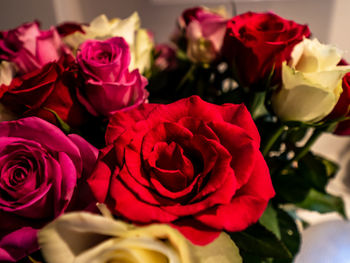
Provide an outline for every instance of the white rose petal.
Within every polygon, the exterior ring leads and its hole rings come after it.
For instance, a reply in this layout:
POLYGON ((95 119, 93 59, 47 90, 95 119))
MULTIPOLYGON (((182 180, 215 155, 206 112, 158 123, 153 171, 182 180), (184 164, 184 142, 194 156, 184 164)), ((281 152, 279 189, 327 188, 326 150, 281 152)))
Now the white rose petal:
POLYGON ((48 263, 57 263, 61 262, 72 263, 102 263, 113 262, 158 263, 234 263, 242 262, 238 249, 229 237, 223 233, 215 241, 208 245, 202 247, 194 245, 188 241, 176 230, 167 225, 160 224, 156 224, 143 227, 138 227, 108 218, 83 212, 77 212, 63 215, 39 231, 38 240, 44 257, 48 263))

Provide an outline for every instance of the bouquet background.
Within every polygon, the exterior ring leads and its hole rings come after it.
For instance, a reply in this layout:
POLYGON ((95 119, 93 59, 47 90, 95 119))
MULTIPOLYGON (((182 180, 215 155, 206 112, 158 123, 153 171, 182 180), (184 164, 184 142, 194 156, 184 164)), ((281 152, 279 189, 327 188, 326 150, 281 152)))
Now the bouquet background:
MULTIPOLYGON (((213 92, 207 89, 204 84, 205 89, 201 90, 191 90, 192 87, 198 88, 200 85, 197 81, 203 76, 207 74, 209 74, 211 69, 205 66, 203 66, 197 67, 192 70, 187 71, 186 68, 186 62, 183 66, 185 65, 184 70, 185 71, 181 71, 181 67, 180 66, 179 76, 184 75, 186 76, 186 72, 190 72, 193 76, 188 75, 191 77, 188 80, 186 77, 184 83, 179 82, 182 84, 180 85, 185 84, 185 88, 181 87, 182 89, 183 94, 179 93, 174 95, 167 98, 168 94, 164 94, 160 93, 157 98, 157 91, 159 91, 159 87, 162 87, 162 82, 159 82, 159 79, 157 79, 157 74, 153 75, 150 79, 148 73, 142 69, 142 66, 138 66, 139 70, 139 71, 143 72, 144 75, 149 77, 148 78, 151 84, 146 88, 150 91, 150 100, 159 102, 160 101, 169 102, 173 100, 174 99, 178 99, 182 97, 186 97, 193 94, 198 94, 210 101, 217 96, 209 92, 213 92), (155 78, 153 77, 156 76, 155 78), (185 93, 188 92, 190 93, 185 93)), ((68 127, 69 126, 65 126, 65 122, 69 123, 74 130, 74 126, 78 127, 82 124, 76 122, 75 120, 80 119, 81 121, 82 117, 74 118, 74 116, 81 116, 81 114, 87 114, 85 113, 87 112, 84 113, 84 108, 83 110, 79 109, 77 112, 78 115, 74 115, 72 119, 70 115, 69 117, 62 122, 62 116, 64 116, 64 111, 63 114, 58 114, 59 118, 54 114, 54 118, 51 121, 55 122, 58 126, 64 129, 68 127)), ((204 53, 196 52, 199 50, 193 49, 192 51, 187 49, 183 50, 186 51, 189 58, 196 63, 200 62, 201 63, 211 63, 213 57, 209 57, 205 55, 210 54, 207 49, 204 53), (200 55, 203 54, 204 56, 200 55)), ((90 114, 96 115, 100 113, 104 115, 114 114, 108 109, 99 109, 99 112, 96 113, 96 106, 92 105, 93 110, 91 107, 85 105, 92 103, 90 102, 91 103, 87 102, 86 102, 84 106, 90 114)), ((326 211, 330 211, 334 209, 341 213, 343 213, 343 211, 341 205, 338 201, 340 200, 336 198, 334 200, 335 203, 329 204, 328 202, 328 207, 324 208, 324 207, 321 209, 326 209, 326 211)), ((285 194, 289 195, 288 190, 288 189, 286 189, 287 191, 285 191, 278 193, 278 195, 282 195, 284 199, 285 197, 289 202, 292 200, 287 198, 292 198, 293 202, 299 202, 299 198, 301 200, 303 199, 298 196, 300 192, 296 194, 292 192, 292 196, 288 196, 286 197, 285 194), (296 198, 296 196, 298 200, 293 200, 293 198, 296 198)), ((233 97, 221 96, 220 101, 216 101, 217 103, 221 103, 225 101, 225 100, 229 100, 230 102, 234 102, 235 98, 236 99, 240 97, 236 95, 238 94, 233 94, 233 97)), ((62 61, 62 67, 57 69, 56 68, 56 73, 58 69, 58 74, 60 74, 60 70, 64 69, 62 70, 66 71, 67 68, 70 68, 70 60, 66 60, 62 61)), ((164 68, 164 61, 158 60, 159 64, 154 64, 159 68, 164 71, 160 71, 159 73, 163 73, 163 72, 169 69, 171 70, 171 63, 169 67, 170 68, 164 68)), ((54 85, 56 87, 70 87, 65 85, 66 82, 63 77, 62 82, 57 83, 55 80, 54 85)), ((145 85, 146 84, 141 84, 145 82, 146 81, 142 81, 142 76, 141 76, 135 78, 138 78, 140 83, 139 86, 141 91, 145 85)), ((327 167, 329 174, 333 174, 332 167, 333 163, 327 163, 327 167)), ((34 111, 36 116, 47 117, 47 112, 42 114, 34 111)), ((93 135, 86 135, 90 133, 88 131, 85 135, 86 138, 93 141, 93 135), (87 136, 91 136, 90 138, 87 136)), ((55 114, 59 113, 59 109, 52 109, 49 104, 47 108, 48 108, 54 111, 55 114)), ((254 105, 255 101, 249 102, 248 100, 248 105, 252 110, 252 105, 254 105), (249 103, 253 103, 251 104, 249 106, 249 103)), ((131 73, 133 69, 129 68, 128 72, 124 74, 129 74, 129 73, 134 74, 133 77, 137 73, 131 73)), ((100 141, 94 141, 93 143, 97 146, 103 142, 100 141)), ((89 79, 91 75, 91 72, 86 72, 87 79, 89 79)), ((310 156, 309 160, 310 158, 311 163, 310 163, 305 162, 306 166, 314 162, 310 156)), ((66 51, 58 49, 59 55, 60 57, 61 52, 66 52, 66 51)), ((324 187, 319 185, 320 181, 319 181, 315 183, 318 184, 319 189, 323 188, 324 187)), ((28 65, 27 63, 23 69, 24 70, 28 70, 28 65)), ((166 52, 170 52, 170 56, 171 55, 171 51, 169 51, 165 48, 165 54, 167 54, 166 52)), ((315 163, 311 164, 313 170, 315 166, 316 168, 315 163)), ((271 216, 270 218, 269 216, 267 221, 271 223, 271 216)), ((93 82, 89 82, 91 86, 92 85, 97 85, 93 82)), ((148 95, 142 95, 143 93, 142 92, 141 97, 145 98, 148 95)), ((27 114, 30 115, 34 114, 27 111, 26 115, 27 114)), ((155 59, 160 58, 160 56, 155 55, 155 59)), ((73 76, 68 75, 64 78, 68 78, 73 76)), ((162 47, 159 47, 159 49, 162 53, 162 47)), ((299 124, 295 124, 295 128, 299 126, 299 124)), ((324 163, 329 161, 322 160, 323 164, 324 163)), ((271 133, 275 132, 272 127, 271 133)), ((269 124, 276 124, 274 121, 269 124)), ((299 190, 304 190, 297 187, 295 187, 299 190)), ((92 126, 87 125, 87 129, 92 126)), ((242 245, 242 244, 238 245, 241 249, 242 245)), ((314 34, 318 37, 312 29, 311 29, 314 34)), ((237 99, 239 100, 235 102, 240 102, 241 99, 237 99)), ((297 135, 292 135, 295 136, 301 136, 301 134, 297 135)), ((282 190, 283 188, 283 183, 285 182, 281 182, 282 184, 282 190)), ((276 249, 277 244, 274 244, 274 245, 276 249)), ((34 64, 30 64, 32 68, 34 64)), ((17 85, 23 85, 23 83, 21 83, 17 85)), ((277 132, 279 128, 276 126, 277 132)), ((321 182, 322 186, 325 182, 321 182)), ((126 79, 131 78, 129 77, 125 77, 126 79)), ((52 117, 52 111, 51 114, 48 114, 52 117)), ((113 13, 111 17, 115 16, 113 13)), ((44 60, 43 66, 45 64, 46 64, 44 60)), ((243 253, 244 249, 240 251, 243 253)), ((80 60, 83 61, 84 57, 80 60)), ((191 38, 187 38, 190 40, 191 42, 191 38)), ((133 58, 131 58, 131 61, 133 61, 133 58)), ((255 115, 253 110, 253 116, 255 115)), ((98 132, 100 131, 96 131, 96 135, 98 132)), ((274 166, 270 165, 270 168, 274 166)), ((270 242, 266 242, 267 245, 270 242)), ((214 52, 215 50, 215 45, 214 47, 214 52)), ((177 43, 180 45, 180 42, 177 43)), ((74 74, 74 71, 71 73, 74 74)), ((248 83, 251 84, 255 84, 253 83, 248 83)), ((264 124, 264 121, 261 123, 264 124)), ((265 218, 265 223, 266 223, 266 219, 265 218)), ((73 47, 73 51, 74 53, 74 49, 73 47)), ((42 66, 38 66, 39 68, 42 66)), ((308 127, 304 127, 305 129, 308 127)), ((69 130, 65 130, 66 132, 69 130)), ((266 253, 270 253, 272 252, 268 252, 266 253)), ((253 259, 249 259, 247 260, 251 260, 253 259)), ((282 203, 285 202, 284 200, 282 203)), ((266 235, 265 233, 263 236, 266 235)), ((81 55, 84 56, 84 54, 81 55)), ((316 209, 319 210, 319 208, 316 209)), ((157 53, 157 48, 156 51, 157 53)), ((9 103, 12 104, 14 103, 9 103)), ((125 103, 128 104, 130 103, 125 103)), ((301 132, 300 130, 299 133, 301 132)), ((313 202, 316 200, 312 201, 313 202)))

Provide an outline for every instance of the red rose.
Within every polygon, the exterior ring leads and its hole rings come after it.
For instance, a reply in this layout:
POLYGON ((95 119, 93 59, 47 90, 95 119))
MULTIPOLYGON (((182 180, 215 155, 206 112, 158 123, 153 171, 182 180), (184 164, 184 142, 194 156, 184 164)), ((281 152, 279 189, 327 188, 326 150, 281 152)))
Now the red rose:
MULTIPOLYGON (((346 116, 346 117, 350 117, 350 72, 343 77, 342 81, 342 85, 343 91, 337 103, 332 112, 328 115, 327 119, 334 119, 346 116)), ((345 120, 347 121, 343 121, 338 124, 336 129, 335 129, 334 133, 338 135, 350 135, 350 120, 345 120)))
POLYGON ((269 76, 274 66, 277 77, 279 76, 282 61, 289 59, 294 46, 301 41, 305 37, 310 37, 310 32, 308 26, 295 23, 294 21, 286 20, 272 13, 258 13, 248 12, 233 18, 228 22, 226 35, 224 43, 223 51, 229 62, 233 64, 238 76, 238 80, 241 85, 253 85, 265 80, 269 76))
POLYGON ((196 244, 205 244, 213 240, 221 230, 240 231, 258 220, 270 199, 274 194, 268 168, 259 150, 260 138, 256 127, 245 106, 229 104, 219 106, 202 101, 199 97, 194 96, 168 105, 145 104, 126 112, 117 112, 111 119, 107 129, 106 138, 107 147, 101 150, 100 156, 94 171, 88 182, 99 202, 105 202, 116 215, 138 223, 164 222, 171 223, 196 244))
POLYGON ((86 112, 82 106, 80 105, 75 97, 75 85, 76 83, 75 74, 72 68, 74 65, 74 58, 70 56, 64 56, 57 62, 48 63, 42 68, 13 79, 9 86, 4 85, 0 86, 0 101, 4 106, 22 117, 29 116, 36 116, 55 124, 57 123, 57 118, 49 109, 57 113, 59 117, 70 125, 74 127, 81 125, 84 121, 86 112))
POLYGON ((62 38, 67 36, 76 32, 79 32, 84 33, 84 30, 83 30, 81 25, 77 23, 73 22, 64 22, 66 23, 59 24, 56 28, 57 31, 62 38))

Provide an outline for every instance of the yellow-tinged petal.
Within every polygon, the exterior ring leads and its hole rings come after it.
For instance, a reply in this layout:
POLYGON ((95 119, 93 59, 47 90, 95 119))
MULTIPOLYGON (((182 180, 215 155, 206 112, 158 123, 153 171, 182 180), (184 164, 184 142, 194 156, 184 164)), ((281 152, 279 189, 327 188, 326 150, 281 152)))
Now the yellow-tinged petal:
POLYGON ((291 59, 289 65, 299 71, 306 72, 304 73, 320 71, 331 70, 338 64, 342 57, 342 51, 335 47, 334 46, 321 44, 316 38, 312 40, 305 38, 304 40, 295 46, 291 55, 291 59))
POLYGON ((193 251, 195 255, 196 261, 194 262, 203 263, 241 263, 242 259, 239 253, 239 249, 231 239, 226 233, 221 233, 219 237, 211 243, 205 246, 193 246, 193 251))
POLYGON ((105 263, 109 262, 142 263, 214 263, 214 261, 225 263, 234 263, 242 262, 237 248, 232 241, 226 234, 222 234, 219 238, 207 246, 201 247, 195 246, 182 236, 178 231, 167 225, 161 224, 157 224, 141 227, 139 227, 99 215, 95 215, 83 212, 78 212, 63 215, 39 231, 38 238, 41 249, 45 259, 49 263, 67 262, 68 263, 105 263))
POLYGON ((140 72, 145 72, 146 69, 150 68, 151 64, 151 55, 154 44, 152 39, 149 35, 148 31, 144 29, 140 29, 136 31, 136 32, 134 44, 130 46, 132 56, 131 57, 131 62, 129 68, 131 70, 135 69, 139 69, 140 72))
POLYGON ((16 73, 16 69, 14 64, 10 62, 4 61, 2 61, 0 65, 0 85, 5 84, 5 85, 9 85, 11 82, 13 78, 16 73))

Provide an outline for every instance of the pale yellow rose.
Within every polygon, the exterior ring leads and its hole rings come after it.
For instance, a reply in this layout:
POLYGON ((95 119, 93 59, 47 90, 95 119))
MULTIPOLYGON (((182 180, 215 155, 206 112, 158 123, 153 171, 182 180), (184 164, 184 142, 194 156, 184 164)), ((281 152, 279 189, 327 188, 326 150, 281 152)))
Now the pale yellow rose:
POLYGON ((315 122, 320 120, 330 113, 338 101, 342 90, 342 79, 345 74, 350 71, 350 66, 337 66, 342 56, 342 52, 333 46, 321 44, 317 39, 310 40, 305 38, 302 42, 294 47, 289 63, 284 62, 282 66, 282 86, 272 95, 272 106, 277 116, 285 121, 315 122))
POLYGON ((132 70, 136 68, 142 73, 150 67, 151 59, 151 53, 154 45, 152 37, 148 34, 147 30, 140 28, 141 23, 140 18, 137 12, 134 12, 130 17, 123 19, 116 18, 109 20, 106 15, 101 15, 92 20, 89 25, 81 25, 85 33, 76 32, 65 37, 64 42, 70 46, 75 51, 85 40, 92 39, 105 40, 112 37, 123 37, 129 45, 131 54, 131 62, 128 70, 132 70))
POLYGON ((63 215, 42 229, 38 234, 38 239, 40 247, 45 259, 48 263, 101 263, 114 262, 137 263, 231 263, 242 262, 238 249, 227 234, 222 233, 215 241, 208 245, 203 247, 194 245, 188 241, 176 230, 167 225, 161 224, 155 224, 142 227, 138 227, 110 218, 98 215, 91 214, 84 212, 77 212, 63 215))

